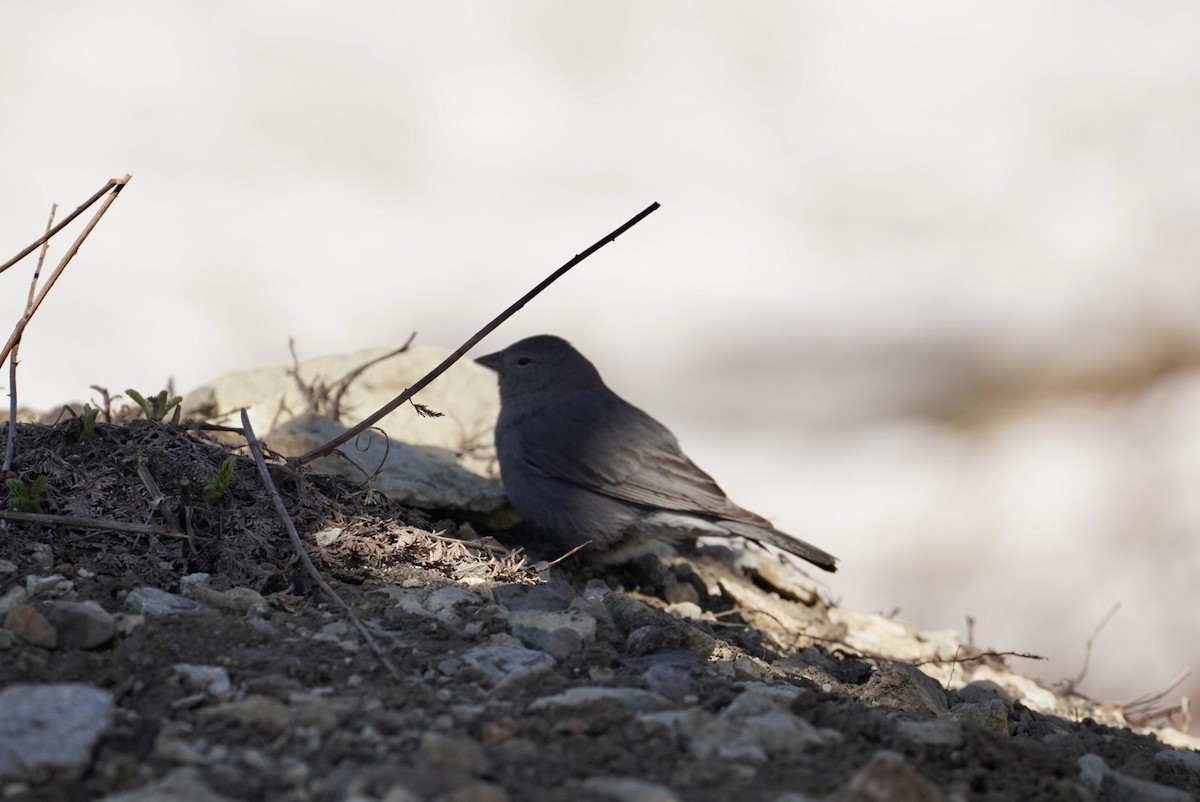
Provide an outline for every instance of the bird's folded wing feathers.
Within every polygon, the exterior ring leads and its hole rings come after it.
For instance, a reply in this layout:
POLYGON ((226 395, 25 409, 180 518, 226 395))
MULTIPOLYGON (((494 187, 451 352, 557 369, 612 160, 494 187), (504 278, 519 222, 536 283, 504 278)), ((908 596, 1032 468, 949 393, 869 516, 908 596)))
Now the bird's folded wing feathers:
POLYGON ((611 393, 599 399, 581 403, 563 403, 555 410, 556 426, 540 427, 539 437, 525 441, 522 447, 527 464, 546 475, 578 485, 594 492, 633 503, 739 521, 752 525, 770 527, 767 520, 731 502, 712 478, 692 462, 681 450, 675 437, 654 419, 611 393), (620 415, 615 413, 618 406, 624 407, 620 415))

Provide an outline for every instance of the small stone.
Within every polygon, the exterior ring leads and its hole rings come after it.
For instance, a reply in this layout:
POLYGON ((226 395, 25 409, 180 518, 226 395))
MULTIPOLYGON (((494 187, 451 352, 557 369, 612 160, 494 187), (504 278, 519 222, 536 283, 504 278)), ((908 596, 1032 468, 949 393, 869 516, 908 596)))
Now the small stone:
POLYGON ((962 746, 964 738, 961 724, 953 720, 903 720, 898 722, 896 726, 897 732, 901 737, 909 741, 929 746, 956 749, 962 746))
POLYGON ((575 595, 569 584, 560 580, 535 585, 515 584, 497 586, 491 590, 493 600, 511 611, 532 611, 555 612, 566 610, 575 595))
POLYGON ((43 614, 48 622, 57 630, 59 647, 65 649, 92 649, 108 643, 115 637, 117 631, 116 620, 100 605, 94 601, 75 602, 71 601, 52 601, 43 607, 43 614))
POLYGON ((771 699, 757 693, 742 693, 722 712, 694 733, 685 733, 690 751, 701 759, 719 758, 756 765, 764 764, 773 757, 794 757, 812 746, 834 743, 842 738, 836 731, 819 729, 807 721, 798 717, 771 699))
POLYGON ((679 802, 681 798, 667 787, 632 777, 594 776, 583 781, 582 785, 584 789, 619 802, 679 802))
POLYGON ((18 569, 16 564, 8 560, 0 559, 0 574, 11 574, 16 573, 18 569))
POLYGON ((43 543, 32 544, 30 557, 35 566, 44 571, 51 569, 56 562, 53 550, 49 544, 43 543))
POLYGON ((23 586, 14 585, 0 597, 0 615, 6 615, 13 610, 19 607, 28 600, 28 594, 23 586))
POLYGON ((480 781, 474 781, 466 784, 435 798, 434 802, 509 802, 509 797, 506 791, 501 787, 491 783, 480 781))
POLYGON ((74 583, 61 574, 54 574, 42 576, 30 575, 26 577, 26 592, 31 597, 37 597, 50 598, 61 597, 71 592, 74 588, 74 583))
POLYGON ((435 613, 446 608, 451 608, 463 605, 477 605, 483 602, 481 596, 476 593, 459 588, 451 587, 445 587, 437 590, 429 594, 425 601, 425 606, 428 611, 435 613))
POLYGON ((680 703, 690 696, 695 695, 698 688, 697 684, 688 671, 682 668, 668 664, 655 664, 642 673, 642 681, 647 690, 663 697, 673 702, 680 703))
POLYGON ((544 652, 526 648, 514 639, 496 636, 491 640, 477 645, 462 653, 461 660, 464 667, 478 670, 485 679, 498 688, 510 686, 537 678, 550 671, 556 663, 555 659, 544 652))
POLYGON ((1005 737, 1009 736, 1008 718, 1009 708, 997 698, 987 703, 960 703, 950 709, 950 717, 963 724, 992 732, 1005 737))
POLYGON ((41 771, 49 770, 71 778, 79 777, 88 765, 96 742, 107 728, 114 701, 111 693, 91 685, 76 683, 52 684, 34 684, 16 683, 0 691, 0 726, 5 747, 0 750, 0 779, 37 776, 41 771))
POLYGON ((934 681, 910 663, 884 663, 875 670, 857 695, 859 701, 869 705, 889 708, 920 716, 935 717, 947 712, 945 693, 934 681))
POLYGON ((229 692, 232 688, 231 680, 225 668, 218 666, 186 664, 180 663, 173 666, 174 671, 178 674, 188 687, 203 691, 208 694, 215 696, 229 692))
POLYGON ((490 762, 481 745, 473 739, 465 736, 449 735, 428 731, 422 735, 417 754, 418 761, 428 767, 443 770, 459 771, 474 776, 486 774, 490 768, 490 762))
POLYGON ((561 659, 581 649, 584 644, 595 641, 597 625, 596 619, 581 610, 569 609, 558 611, 521 610, 509 612, 509 624, 513 634, 526 645, 544 650, 561 659))
POLYGON ((58 645, 58 632, 46 619, 33 604, 27 603, 9 612, 5 617, 4 622, 5 628, 24 641, 38 647, 49 649, 55 649, 58 645))
POLYGON ((1138 802, 1194 802, 1193 796, 1184 790, 1133 777, 1110 768, 1101 756, 1094 753, 1088 753, 1079 758, 1077 762, 1080 770, 1080 782, 1103 799, 1124 800, 1138 800, 1138 802))
POLYGON ((204 605, 191 599, 156 588, 145 586, 141 586, 130 591, 123 602, 129 612, 138 613, 153 616, 163 616, 197 612, 204 609, 204 605))
POLYGON ((277 735, 285 732, 292 721, 292 712, 287 706, 276 700, 261 696, 249 696, 239 700, 220 704, 198 711, 197 717, 204 721, 213 720, 229 720, 248 725, 258 731, 270 735, 277 735))
POLYGON ((655 711, 670 707, 670 702, 657 694, 638 688, 581 686, 535 700, 529 706, 529 710, 584 708, 599 704, 606 706, 618 705, 632 711, 655 711))
POLYGON ((162 778, 135 789, 111 794, 101 798, 98 802, 180 802, 184 799, 188 802, 236 802, 231 798, 220 794, 214 791, 205 784, 199 771, 189 765, 174 770, 162 778))
POLYGON ((235 587, 225 591, 219 591, 202 584, 191 585, 189 592, 192 598, 199 602, 213 607, 238 613, 245 613, 254 609, 265 611, 270 607, 262 595, 250 588, 244 587, 235 587))
POLYGON ((870 761, 830 798, 831 802, 889 802, 893 800, 904 800, 908 802, 945 802, 945 798, 937 786, 919 774, 898 753, 882 751, 875 754, 870 761))

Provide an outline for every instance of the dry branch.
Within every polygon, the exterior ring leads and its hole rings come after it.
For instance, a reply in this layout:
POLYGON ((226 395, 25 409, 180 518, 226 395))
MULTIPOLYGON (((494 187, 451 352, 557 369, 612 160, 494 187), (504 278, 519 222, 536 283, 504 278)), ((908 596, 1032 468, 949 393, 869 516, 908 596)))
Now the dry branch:
POLYGON ((310 462, 329 453, 373 426, 380 420, 410 399, 444 372, 491 332, 568 271, 608 243, 615 239, 658 208, 659 204, 655 202, 623 224, 568 261, 482 328, 442 362, 413 385, 383 407, 358 424, 332 440, 294 459, 299 464, 310 462))

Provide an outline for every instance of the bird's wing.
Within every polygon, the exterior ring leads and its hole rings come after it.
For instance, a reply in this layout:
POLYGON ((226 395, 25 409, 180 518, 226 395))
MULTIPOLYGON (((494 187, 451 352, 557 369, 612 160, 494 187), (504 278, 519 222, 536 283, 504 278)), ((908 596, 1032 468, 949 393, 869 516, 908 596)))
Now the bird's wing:
POLYGON ((563 399, 536 424, 539 436, 522 443, 527 463, 545 474, 607 496, 643 505, 722 518, 770 528, 770 522, 730 501, 718 484, 683 453, 674 435, 648 415, 610 392, 563 399))

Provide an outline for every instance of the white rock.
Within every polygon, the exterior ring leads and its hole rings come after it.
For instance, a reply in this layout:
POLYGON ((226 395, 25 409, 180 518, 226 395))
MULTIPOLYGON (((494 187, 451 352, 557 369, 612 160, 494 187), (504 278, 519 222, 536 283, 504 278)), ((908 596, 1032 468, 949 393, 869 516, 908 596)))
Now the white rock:
POLYGON ((17 683, 0 691, 0 778, 22 778, 49 769, 71 777, 77 776, 86 768, 97 740, 107 728, 114 701, 110 692, 83 683, 43 684, 17 683))

